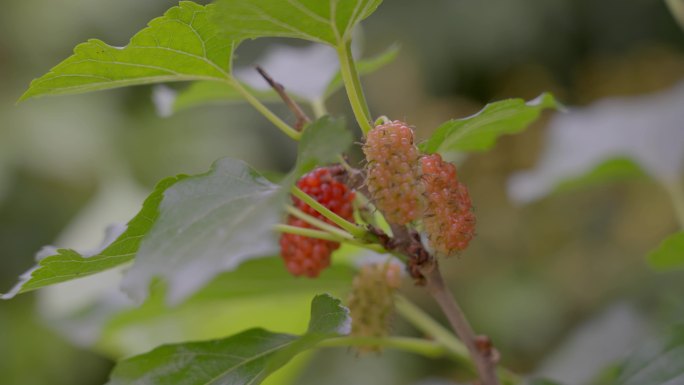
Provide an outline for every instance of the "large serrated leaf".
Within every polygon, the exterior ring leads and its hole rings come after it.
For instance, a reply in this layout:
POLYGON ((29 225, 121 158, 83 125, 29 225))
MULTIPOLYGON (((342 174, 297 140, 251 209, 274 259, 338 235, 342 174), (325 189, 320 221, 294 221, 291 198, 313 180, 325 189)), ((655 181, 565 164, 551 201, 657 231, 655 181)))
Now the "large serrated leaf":
POLYGON ((262 37, 285 37, 298 38, 328 44, 335 46, 348 41, 351 37, 351 32, 355 25, 372 14, 383 0, 332 0, 328 1, 316 0, 218 0, 217 7, 212 10, 212 17, 230 39, 237 40, 252 39, 262 37))
POLYGON ((196 80, 230 80, 230 65, 235 42, 225 38, 207 18, 208 11, 214 5, 204 6, 188 1, 183 1, 177 6, 171 8, 162 16, 151 21, 148 27, 133 36, 129 44, 122 48, 110 46, 99 40, 93 39, 79 45, 74 50, 74 54, 56 66, 47 74, 33 81, 20 100, 24 100, 31 97, 53 94, 71 94, 126 86, 164 82, 196 80))
POLYGON ((664 271, 684 268, 684 232, 679 232, 670 236, 663 241, 656 250, 652 251, 648 256, 648 262, 654 269, 664 271))
POLYGON ((235 385, 255 385, 260 383, 270 374, 284 365, 296 355, 326 339, 348 333, 351 321, 347 309, 341 305, 340 301, 328 295, 319 295, 312 300, 310 326, 306 334, 299 336, 269 332, 263 329, 252 329, 224 339, 162 346, 147 353, 124 360, 118 363, 111 375, 108 385, 127 385, 147 383, 161 385, 181 384, 188 385, 228 384, 235 385))
POLYGON ((160 214, 154 226, 142 242, 134 264, 124 277, 123 288, 132 298, 141 301, 146 297, 150 283, 155 277, 163 278, 168 284, 169 300, 175 304, 201 287, 220 272, 232 270, 245 260, 277 253, 277 244, 272 228, 278 221, 284 196, 279 187, 266 180, 241 161, 226 158, 216 161, 208 173, 187 178, 166 190, 159 208, 160 214))
POLYGON ((112 268, 131 261, 138 250, 141 240, 150 229, 159 215, 159 206, 165 190, 186 177, 180 174, 180 176, 167 178, 158 183, 154 190, 145 201, 141 210, 127 225, 125 231, 101 251, 91 256, 85 256, 71 249, 58 249, 57 254, 48 256, 39 260, 36 266, 24 274, 21 280, 10 292, 0 296, 3 299, 8 299, 17 294, 37 289, 46 286, 90 275, 112 268))
POLYGON ((428 140, 420 144, 419 148, 425 153, 448 152, 466 152, 487 150, 493 146, 500 135, 519 133, 537 119, 542 111, 546 109, 557 109, 561 107, 551 94, 546 93, 526 103, 523 99, 510 99, 488 104, 480 112, 467 118, 451 120, 439 126, 428 140))

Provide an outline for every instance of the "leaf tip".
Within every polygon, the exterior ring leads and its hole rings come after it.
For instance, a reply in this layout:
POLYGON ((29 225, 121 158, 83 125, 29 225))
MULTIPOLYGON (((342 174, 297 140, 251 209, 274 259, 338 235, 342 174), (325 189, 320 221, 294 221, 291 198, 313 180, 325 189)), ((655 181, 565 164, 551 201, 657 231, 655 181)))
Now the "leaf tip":
POLYGON ((560 102, 557 99, 551 92, 543 92, 542 94, 526 103, 529 106, 535 106, 540 107, 546 109, 553 109, 562 112, 567 112, 567 108, 560 102))

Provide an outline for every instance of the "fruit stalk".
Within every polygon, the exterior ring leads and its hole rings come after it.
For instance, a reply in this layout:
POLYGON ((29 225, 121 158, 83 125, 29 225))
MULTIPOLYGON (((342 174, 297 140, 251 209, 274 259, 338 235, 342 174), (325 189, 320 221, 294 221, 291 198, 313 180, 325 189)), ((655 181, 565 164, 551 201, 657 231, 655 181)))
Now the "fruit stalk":
POLYGON ((426 285, 428 290, 440 307, 448 319, 452 327, 458 336, 467 348, 474 363, 482 385, 500 385, 496 372, 496 365, 498 358, 498 354, 486 337, 477 337, 456 300, 446 286, 436 260, 434 262, 423 267, 422 272, 426 279, 426 285))

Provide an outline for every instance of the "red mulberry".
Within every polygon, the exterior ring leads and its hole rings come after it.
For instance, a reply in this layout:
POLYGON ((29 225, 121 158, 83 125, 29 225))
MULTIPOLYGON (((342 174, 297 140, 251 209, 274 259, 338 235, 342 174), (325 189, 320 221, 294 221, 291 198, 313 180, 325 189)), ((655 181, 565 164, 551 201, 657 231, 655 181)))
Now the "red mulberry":
POLYGON ((431 246, 437 254, 446 256, 451 255, 466 248, 474 235, 475 223, 475 217, 472 211, 472 204, 466 187, 458 181, 455 166, 449 162, 444 162, 439 154, 434 154, 421 157, 423 179, 425 187, 426 206, 425 215, 423 223, 431 246))
MULTIPOLYGON (((281 255, 289 272, 297 277, 303 275, 314 278, 318 276, 322 270, 330 265, 330 254, 340 246, 338 242, 312 238, 294 234, 284 233, 280 238, 281 255)), ((336 180, 333 174, 334 168, 318 168, 303 176, 297 183, 298 187, 317 201, 335 213, 348 220, 353 219, 353 205, 354 193, 343 183, 336 180)), ((309 215, 333 224, 307 204, 297 198, 293 198, 294 206, 309 215)), ((313 228, 313 226, 300 219, 290 215, 287 219, 287 224, 304 228, 313 228)))
POLYGON ((367 185, 375 205, 384 215, 388 222, 403 225, 418 219, 422 213, 422 195, 420 177, 419 152, 414 142, 412 129, 402 122, 394 121, 377 126, 368 133, 363 149, 368 163, 367 168, 367 185))

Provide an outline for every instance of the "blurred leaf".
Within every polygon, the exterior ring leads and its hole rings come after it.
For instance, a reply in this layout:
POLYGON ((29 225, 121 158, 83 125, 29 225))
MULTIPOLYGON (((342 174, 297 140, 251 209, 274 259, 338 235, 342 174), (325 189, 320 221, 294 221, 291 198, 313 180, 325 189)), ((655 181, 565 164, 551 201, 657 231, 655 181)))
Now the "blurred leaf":
POLYGON ((581 178, 605 162, 619 158, 630 158, 646 173, 663 183, 671 183, 681 176, 684 163, 684 133, 681 123, 684 118, 684 110, 680 107, 684 101, 684 82, 670 89, 649 95, 607 99, 596 102, 587 107, 572 109, 568 114, 558 114, 553 117, 540 160, 534 169, 514 174, 509 180, 508 192, 512 199, 521 202, 528 202, 544 197, 565 181, 581 178))
MULTIPOLYGON (((372 73, 394 61, 398 55, 400 48, 398 44, 394 44, 381 53, 373 57, 356 61, 356 68, 359 75, 364 75, 372 73)), ((325 98, 327 98, 338 90, 343 87, 343 80, 340 71, 338 71, 335 76, 328 85, 325 92, 325 98)))
MULTIPOLYGON (((212 81, 200 81, 193 83, 188 87, 178 93, 173 103, 172 110, 176 112, 206 104, 217 103, 229 103, 242 102, 245 100, 243 96, 231 86, 225 83, 212 81)), ((281 101, 276 92, 271 90, 255 90, 246 85, 242 85, 261 101, 281 101)))
POLYGON ((663 241, 656 250, 652 251, 648 256, 648 261, 651 267, 657 270, 664 271, 678 269, 684 267, 684 232, 680 232, 670 236, 663 241))
POLYGON ((622 367, 621 373, 613 385, 674 385, 684 383, 684 326, 678 325, 668 337, 666 341, 652 346, 646 346, 631 356, 622 367))
MULTIPOLYGON (((326 99, 343 86, 340 72, 336 69, 339 65, 334 51, 328 47, 319 45, 312 45, 308 47, 277 46, 270 49, 266 57, 260 60, 260 65, 266 69, 273 78, 284 85, 287 93, 298 102, 309 102, 316 99, 326 99), (292 71, 296 67, 296 73, 292 71)), ((198 81, 179 92, 173 104, 173 111, 176 112, 201 105, 213 103, 231 103, 244 101, 244 97, 232 87, 224 83, 209 81, 198 81)), ((237 68, 234 75, 244 82, 243 86, 259 99, 268 102, 280 102, 280 98, 252 68, 241 69, 237 68)), ((356 63, 358 74, 363 75, 371 73, 390 63, 397 57, 399 50, 398 45, 392 45, 382 53, 372 58, 358 60, 356 63)))
POLYGON ((551 94, 545 93, 527 103, 521 99, 510 99, 488 104, 478 113, 467 118, 451 120, 439 126, 428 140, 420 144, 419 148, 425 153, 482 151, 491 148, 499 136, 506 134, 512 134, 521 132, 537 119, 542 111, 546 109, 559 109, 560 105, 551 94))
POLYGON ((665 1, 674 17, 682 28, 684 29, 684 0, 665 0, 665 1))
POLYGON ((554 192, 562 192, 613 181, 617 181, 645 175, 644 171, 632 160, 628 158, 614 158, 599 164, 591 171, 578 177, 560 182, 554 192))
POLYGON ((536 378, 531 380, 526 384, 529 385, 562 385, 558 382, 543 378, 536 378))
POLYGON ((72 249, 58 249, 57 254, 48 256, 39 260, 37 265, 23 275, 17 285, 8 293, 1 296, 2 300, 14 297, 14 295, 58 283, 63 282, 93 274, 115 267, 132 260, 140 245, 142 238, 149 232, 159 215, 159 207, 165 190, 186 177, 181 175, 167 178, 158 183, 154 190, 145 201, 141 210, 127 225, 126 229, 113 242, 91 256, 80 254, 72 249))
POLYGON ((71 94, 134 85, 175 81, 202 80, 216 79, 225 80, 230 78, 230 64, 235 41, 220 37, 217 28, 207 20, 207 11, 214 6, 203 6, 184 0, 179 6, 172 7, 162 16, 151 21, 148 27, 137 33, 126 47, 121 48, 110 46, 99 40, 93 39, 79 45, 74 50, 74 54, 53 68, 45 75, 33 81, 20 100, 50 94, 71 94))
POLYGON ((340 43, 345 43, 350 40, 352 31, 356 24, 372 14, 383 0, 332 0, 328 1, 312 0, 292 0, 288 1, 274 0, 219 0, 216 7, 212 9, 211 16, 224 31, 229 39, 237 41, 262 37, 286 37, 303 39, 336 46, 340 43))
MULTIPOLYGON (((334 48, 324 44, 311 43, 303 46, 295 46, 283 44, 271 44, 264 53, 254 60, 254 63, 262 67, 271 77, 284 86, 287 93, 298 100, 307 102, 323 100, 327 85, 339 70, 338 55, 334 48)), ((270 91, 271 87, 257 71, 251 65, 234 69, 234 76, 254 88, 263 91, 270 91)))
POLYGON ((614 363, 607 366, 599 371, 599 373, 594 376, 588 385, 614 385, 616 381, 620 375, 621 371, 621 367, 618 363, 614 363))
POLYGON ((165 343, 220 337, 253 327, 262 327, 294 333, 301 329, 306 323, 305 311, 312 296, 323 291, 337 295, 345 295, 350 286, 354 271, 349 266, 334 265, 327 269, 316 279, 302 279, 294 277, 286 270, 280 256, 247 261, 233 271, 222 273, 207 285, 178 306, 171 307, 165 302, 166 293, 164 284, 154 285, 150 295, 143 305, 121 311, 107 322, 97 346, 112 356, 127 356, 140 353, 160 344, 165 343))
POLYGON ((200 385, 217 383, 255 385, 260 383, 270 374, 284 365, 299 353, 328 338, 348 333, 351 322, 348 311, 339 300, 327 295, 318 295, 313 299, 311 307, 311 318, 307 333, 302 336, 275 333, 260 329, 251 329, 224 339, 162 346, 147 353, 124 360, 118 363, 112 373, 109 385, 119 385, 139 383, 200 385))
POLYGON ((159 217, 141 245, 133 265, 123 278, 122 288, 135 300, 142 301, 147 295, 149 284, 155 278, 163 278, 169 284, 168 297, 171 302, 177 303, 204 285, 219 272, 232 270, 246 260, 276 254, 277 244, 272 228, 278 221, 284 196, 277 185, 272 184, 253 170, 242 161, 224 158, 215 162, 208 173, 189 177, 168 188, 159 207, 159 217))
POLYGON ((51 330, 50 325, 37 319, 31 296, 26 296, 9 303, 4 303, 0 312, 0 345, 0 369, 2 384, 31 385, 62 385, 99 384, 103 383, 111 366, 109 362, 96 355, 78 348, 66 341, 51 330))
POLYGON ((353 138, 351 132, 345 128, 345 118, 333 118, 329 116, 325 116, 307 125, 303 133, 300 142, 296 167, 299 175, 308 172, 316 166, 335 162, 339 161, 338 157, 351 145, 353 138))

